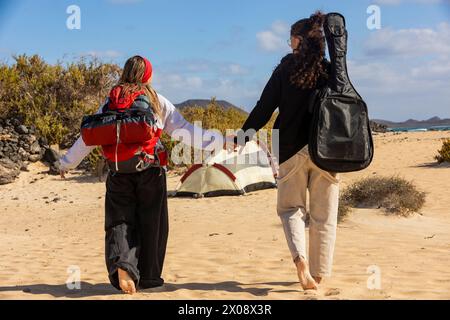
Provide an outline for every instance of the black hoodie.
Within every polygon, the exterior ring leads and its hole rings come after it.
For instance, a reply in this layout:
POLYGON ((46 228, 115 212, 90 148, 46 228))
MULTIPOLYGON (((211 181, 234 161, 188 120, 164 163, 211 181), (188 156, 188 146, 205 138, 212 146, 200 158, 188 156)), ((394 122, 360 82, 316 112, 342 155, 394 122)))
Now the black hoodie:
MULTIPOLYGON (((292 57, 291 53, 282 59, 280 64, 274 71, 271 77, 265 87, 259 100, 242 127, 243 132, 253 128, 256 132, 263 127, 270 119, 274 111, 278 108, 279 113, 274 125, 274 129, 279 129, 279 164, 287 160, 308 144, 310 123, 312 116, 308 110, 308 101, 312 93, 313 89, 299 89, 290 82, 290 70, 283 65, 292 57)), ((318 82, 317 87, 325 85, 323 78, 318 82)), ((324 59, 324 62, 328 67, 329 63, 324 59)))

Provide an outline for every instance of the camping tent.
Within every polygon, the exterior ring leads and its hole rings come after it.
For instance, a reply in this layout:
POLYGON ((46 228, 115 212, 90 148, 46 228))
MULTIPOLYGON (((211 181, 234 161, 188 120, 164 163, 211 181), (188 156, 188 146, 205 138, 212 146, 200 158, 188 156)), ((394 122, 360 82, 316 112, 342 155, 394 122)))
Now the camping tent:
POLYGON ((223 150, 216 154, 203 164, 195 164, 183 175, 173 195, 178 196, 207 197, 227 195, 241 195, 252 191, 276 187, 276 170, 274 162, 266 147, 250 140, 245 147, 238 147, 238 150, 234 152, 223 150))

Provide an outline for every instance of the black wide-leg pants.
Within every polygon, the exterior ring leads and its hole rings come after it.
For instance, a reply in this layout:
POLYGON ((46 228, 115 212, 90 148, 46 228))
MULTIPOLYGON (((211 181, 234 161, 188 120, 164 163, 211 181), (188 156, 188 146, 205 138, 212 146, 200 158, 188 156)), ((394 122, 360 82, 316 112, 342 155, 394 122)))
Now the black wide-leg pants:
POLYGON ((168 219, 167 192, 165 170, 158 168, 151 168, 142 172, 132 173, 109 173, 106 183, 105 214, 105 258, 111 284, 116 288, 120 290, 118 278, 118 267, 128 272, 135 282, 137 287, 142 289, 156 287, 163 285, 164 281, 161 277, 165 255, 168 235, 168 219))

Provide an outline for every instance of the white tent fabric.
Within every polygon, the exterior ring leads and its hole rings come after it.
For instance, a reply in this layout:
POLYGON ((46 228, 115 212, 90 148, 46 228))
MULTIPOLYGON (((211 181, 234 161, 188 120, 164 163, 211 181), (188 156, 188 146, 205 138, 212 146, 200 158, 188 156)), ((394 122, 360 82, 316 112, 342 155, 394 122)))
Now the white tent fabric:
POLYGON ((238 147, 238 150, 234 152, 223 150, 209 159, 203 164, 198 164, 194 165, 185 173, 177 187, 174 196, 180 196, 206 197, 226 195, 240 195, 257 190, 276 187, 275 174, 276 176, 276 169, 272 159, 265 146, 260 145, 253 141, 249 141, 245 147, 238 147))

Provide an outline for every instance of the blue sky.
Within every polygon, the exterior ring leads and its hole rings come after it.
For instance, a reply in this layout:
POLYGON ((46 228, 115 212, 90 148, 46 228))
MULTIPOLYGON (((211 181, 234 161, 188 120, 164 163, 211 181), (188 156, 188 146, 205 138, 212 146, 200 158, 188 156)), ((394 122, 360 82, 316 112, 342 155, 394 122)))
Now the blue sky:
POLYGON ((96 56, 105 61, 123 64, 129 55, 140 54, 147 56, 154 65, 154 87, 175 103, 191 98, 208 98, 215 96, 219 99, 225 99, 249 111, 253 108, 274 67, 288 51, 289 26, 297 20, 308 16, 317 9, 342 12, 346 17, 349 33, 349 73, 353 83, 369 105, 370 117, 394 120, 425 119, 433 116, 450 117, 450 0, 350 0, 309 1, 289 0, 272 1, 266 0, 194 0, 190 1, 118 0, 0 0, 0 60, 11 63, 11 55, 24 53, 40 55, 49 62, 69 61, 84 55, 96 56), (369 30, 366 25, 367 7, 375 3, 381 8, 381 30, 369 30), (65 11, 69 5, 78 5, 81 10, 81 30, 70 30, 65 26, 68 15, 65 11))

